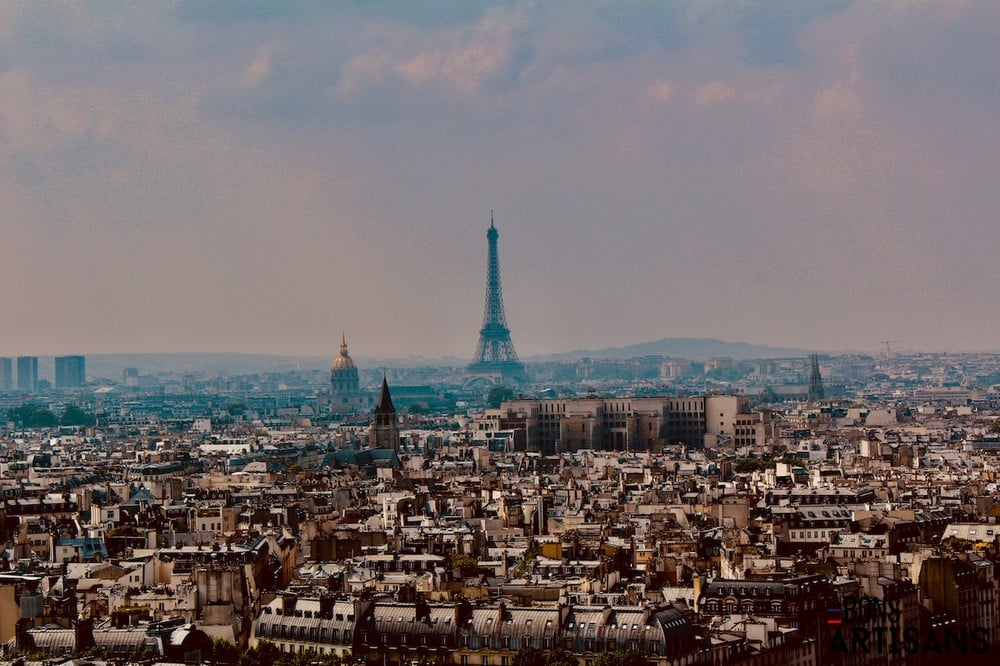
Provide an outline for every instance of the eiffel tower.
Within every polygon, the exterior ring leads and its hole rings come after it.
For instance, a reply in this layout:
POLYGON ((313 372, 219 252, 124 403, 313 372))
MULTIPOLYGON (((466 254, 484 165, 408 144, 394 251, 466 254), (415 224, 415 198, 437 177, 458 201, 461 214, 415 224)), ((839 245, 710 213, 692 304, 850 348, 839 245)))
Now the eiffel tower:
POLYGON ((467 367, 467 371, 470 375, 487 378, 494 382, 507 381, 523 381, 527 379, 524 365, 519 359, 512 343, 505 316, 501 288, 498 252, 497 246, 498 236, 491 211, 491 223, 487 232, 488 248, 487 287, 483 322, 477 347, 472 361, 467 367))

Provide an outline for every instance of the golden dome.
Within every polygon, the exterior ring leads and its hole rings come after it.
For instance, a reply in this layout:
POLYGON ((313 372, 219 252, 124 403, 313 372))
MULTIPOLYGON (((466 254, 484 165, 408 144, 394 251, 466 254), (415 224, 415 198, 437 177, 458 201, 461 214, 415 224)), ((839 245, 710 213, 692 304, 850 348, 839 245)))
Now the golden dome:
POLYGON ((342 341, 340 347, 340 353, 338 357, 334 359, 332 366, 332 370, 349 369, 355 369, 356 367, 355 363, 348 353, 347 345, 345 336, 342 336, 342 341))

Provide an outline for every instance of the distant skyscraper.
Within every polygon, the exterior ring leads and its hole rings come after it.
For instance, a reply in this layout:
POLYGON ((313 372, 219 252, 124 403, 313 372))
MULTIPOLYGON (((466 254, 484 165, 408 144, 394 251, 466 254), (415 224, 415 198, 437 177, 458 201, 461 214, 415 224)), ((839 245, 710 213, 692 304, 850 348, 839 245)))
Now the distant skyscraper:
POLYGON ((808 394, 809 401, 816 401, 823 400, 825 397, 823 382, 820 370, 818 354, 815 353, 811 355, 811 368, 809 377, 808 394))
POLYGON ((57 389, 76 388, 83 386, 85 382, 85 356, 63 356, 55 358, 55 385, 57 389))
POLYGON ((501 287, 498 251, 498 234, 491 215, 491 224, 487 232, 488 248, 487 287, 483 323, 477 348, 472 363, 466 368, 469 374, 493 379, 523 381, 526 377, 525 368, 519 359, 512 343, 505 316, 501 287))
POLYGON ((371 423, 369 441, 376 448, 393 450, 398 452, 400 443, 400 431, 396 411, 391 398, 386 378, 383 378, 380 394, 374 410, 373 418, 371 423))
POLYGON ((17 388, 21 390, 34 392, 38 390, 38 356, 23 356, 17 358, 16 362, 17 368, 17 388))
POLYGON ((13 360, 10 358, 0 357, 0 391, 9 391, 14 388, 13 377, 13 360))

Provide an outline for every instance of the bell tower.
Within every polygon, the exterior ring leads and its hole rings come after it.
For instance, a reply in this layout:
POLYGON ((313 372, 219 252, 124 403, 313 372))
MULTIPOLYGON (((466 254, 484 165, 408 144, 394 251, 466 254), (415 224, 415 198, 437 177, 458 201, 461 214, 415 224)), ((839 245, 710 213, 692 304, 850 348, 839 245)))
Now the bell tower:
POLYGON ((378 400, 375 406, 368 439, 374 448, 390 449, 398 453, 400 442, 400 430, 397 417, 397 413, 392 402, 387 380, 384 375, 378 400))

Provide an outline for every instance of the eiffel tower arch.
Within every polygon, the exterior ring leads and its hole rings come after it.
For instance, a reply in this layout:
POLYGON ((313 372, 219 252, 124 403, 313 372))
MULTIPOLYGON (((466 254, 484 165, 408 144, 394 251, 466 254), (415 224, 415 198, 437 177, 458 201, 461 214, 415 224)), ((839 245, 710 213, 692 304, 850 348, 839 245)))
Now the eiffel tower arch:
POLYGON ((498 251, 498 235, 491 212, 491 223, 487 232, 488 248, 487 285, 483 322, 477 347, 471 363, 467 367, 467 373, 472 376, 488 379, 494 383, 506 381, 524 382, 527 378, 525 367, 517 355, 510 337, 510 331, 506 322, 501 287, 498 251))

